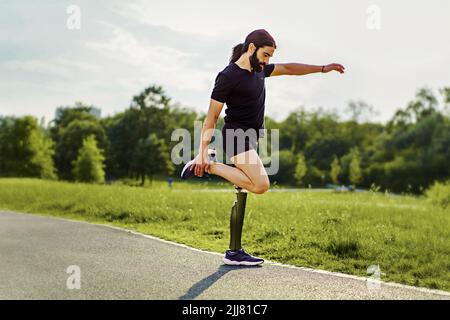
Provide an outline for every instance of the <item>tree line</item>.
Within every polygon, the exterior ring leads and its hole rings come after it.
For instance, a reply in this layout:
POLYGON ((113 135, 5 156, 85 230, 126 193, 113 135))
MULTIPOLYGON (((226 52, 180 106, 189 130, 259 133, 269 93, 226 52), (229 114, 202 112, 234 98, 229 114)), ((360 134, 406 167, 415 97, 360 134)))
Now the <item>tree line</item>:
MULTIPOLYGON (((450 88, 442 88, 437 96, 430 88, 421 88, 406 106, 397 110, 392 118, 385 124, 371 122, 370 118, 374 113, 373 107, 361 101, 351 101, 346 109, 351 116, 349 120, 342 120, 337 112, 318 109, 312 111, 300 106, 280 122, 266 116, 265 123, 266 129, 279 129, 279 172, 270 177, 272 183, 279 184, 318 187, 328 184, 343 184, 358 187, 420 194, 435 181, 444 181, 450 178, 450 118, 449 114, 450 88)), ((162 87, 153 85, 136 95, 127 109, 112 116, 98 118, 91 112, 93 107, 78 102, 73 106, 58 107, 53 120, 46 126, 39 124, 37 119, 31 116, 16 117, 0 116, 0 176, 28 177, 102 183, 117 179, 130 178, 139 180, 142 184, 157 177, 178 176, 183 165, 174 165, 170 159, 171 151, 178 141, 171 141, 171 133, 178 128, 187 129, 194 138, 194 120, 204 121, 205 113, 199 114, 192 110, 173 103, 162 87)), ((223 124, 222 117, 215 128, 220 129, 223 124)))

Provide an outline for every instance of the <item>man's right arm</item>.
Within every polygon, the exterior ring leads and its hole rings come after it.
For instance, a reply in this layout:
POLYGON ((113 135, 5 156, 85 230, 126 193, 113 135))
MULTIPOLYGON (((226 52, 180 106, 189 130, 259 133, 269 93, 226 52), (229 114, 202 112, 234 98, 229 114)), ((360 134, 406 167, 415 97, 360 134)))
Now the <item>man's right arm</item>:
POLYGON ((201 140, 200 147, 200 151, 208 147, 208 146, 211 141, 217 121, 219 117, 224 104, 224 103, 210 98, 210 104, 207 115, 202 128, 201 140))
POLYGON ((213 99, 211 99, 210 104, 207 115, 202 128, 200 144, 198 158, 199 156, 198 162, 194 163, 192 169, 195 175, 200 177, 203 175, 204 171, 208 169, 207 160, 208 152, 207 154, 208 147, 213 135, 216 123, 219 116, 223 107, 224 103, 213 99))

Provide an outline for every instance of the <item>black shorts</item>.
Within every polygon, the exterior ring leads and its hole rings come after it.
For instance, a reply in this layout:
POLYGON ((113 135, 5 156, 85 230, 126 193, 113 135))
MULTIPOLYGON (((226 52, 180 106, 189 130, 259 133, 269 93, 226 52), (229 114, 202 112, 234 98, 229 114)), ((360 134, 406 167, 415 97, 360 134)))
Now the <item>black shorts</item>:
POLYGON ((257 150, 258 144, 259 134, 258 130, 252 129, 247 130, 236 124, 230 123, 225 123, 222 129, 222 137, 223 149, 227 157, 230 158, 238 154, 242 153, 251 149, 257 150))

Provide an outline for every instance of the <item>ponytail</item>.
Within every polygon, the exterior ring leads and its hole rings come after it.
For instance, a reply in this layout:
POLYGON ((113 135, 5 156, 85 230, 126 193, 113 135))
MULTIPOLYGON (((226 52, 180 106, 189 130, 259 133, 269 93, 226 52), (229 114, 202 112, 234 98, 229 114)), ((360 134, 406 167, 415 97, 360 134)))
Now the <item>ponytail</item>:
POLYGON ((244 44, 242 43, 239 44, 233 47, 232 51, 232 55, 230 59, 230 63, 236 62, 240 57, 242 55, 243 51, 244 44))
POLYGON ((248 35, 247 36, 244 43, 241 43, 233 47, 232 51, 232 55, 230 59, 230 63, 236 62, 240 58, 243 53, 247 51, 250 43, 252 43, 258 48, 266 46, 270 46, 271 47, 276 48, 276 44, 273 38, 266 30, 262 29, 257 29, 259 30, 255 30, 248 35))

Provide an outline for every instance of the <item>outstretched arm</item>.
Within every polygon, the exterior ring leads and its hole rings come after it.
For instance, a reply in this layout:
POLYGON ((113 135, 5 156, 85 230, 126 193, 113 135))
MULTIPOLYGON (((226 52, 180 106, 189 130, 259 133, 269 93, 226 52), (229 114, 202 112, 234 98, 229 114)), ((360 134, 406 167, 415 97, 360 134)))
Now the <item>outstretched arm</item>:
POLYGON ((344 73, 345 67, 340 64, 334 63, 326 65, 312 65, 297 63, 276 63, 273 71, 270 76, 289 75, 302 75, 319 72, 327 73, 334 70, 340 73, 344 73))

